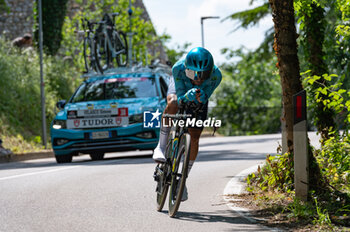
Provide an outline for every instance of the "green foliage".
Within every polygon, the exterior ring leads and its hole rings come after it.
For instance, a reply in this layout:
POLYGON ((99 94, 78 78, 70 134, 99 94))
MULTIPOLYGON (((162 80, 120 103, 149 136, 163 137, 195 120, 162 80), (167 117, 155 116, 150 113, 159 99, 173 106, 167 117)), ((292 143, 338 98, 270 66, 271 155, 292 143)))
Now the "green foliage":
MULTIPOLYGON (((307 76, 310 72, 303 73, 304 77, 303 82, 311 97, 317 102, 323 104, 325 109, 333 109, 339 116, 338 121, 342 122, 341 127, 344 131, 342 132, 334 129, 329 131, 329 138, 321 141, 322 147, 319 149, 313 149, 312 151, 319 169, 321 182, 326 184, 319 185, 310 179, 310 186, 309 197, 314 200, 305 203, 296 199, 287 206, 285 210, 290 213, 287 215, 292 218, 307 220, 307 218, 313 218, 312 223, 329 229, 333 228, 334 224, 348 225, 346 218, 349 213, 350 195, 350 159, 349 155, 350 149, 350 134, 347 132, 350 124, 350 119, 348 110, 350 105, 350 91, 342 89, 342 84, 339 80, 337 75, 331 75, 325 74, 321 77, 316 75, 307 76), (324 79, 328 83, 318 83, 320 79, 324 79), (316 84, 322 87, 314 88, 309 87, 316 84)), ((250 174, 247 179, 248 186, 248 190, 252 192, 263 191, 275 191, 287 193, 287 195, 293 193, 294 174, 293 161, 293 156, 288 153, 274 157, 268 156, 265 165, 255 173, 250 174)), ((314 170, 311 165, 310 170, 314 170)), ((310 171, 310 175, 315 174, 310 171)))
POLYGON ((348 193, 350 197, 350 159, 349 155, 350 149, 350 135, 346 133, 342 136, 337 133, 333 133, 333 134, 329 139, 325 140, 322 149, 316 151, 316 157, 318 162, 321 169, 322 174, 326 177, 330 185, 335 189, 339 191, 348 193))
POLYGON ((337 3, 342 15, 342 22, 337 26, 336 30, 339 35, 344 37, 344 39, 349 39, 350 35, 350 27, 349 23, 350 17, 350 0, 337 0, 337 3))
MULTIPOLYGON (((86 17, 89 21, 95 21, 93 22, 101 21, 104 13, 109 13, 118 12, 119 14, 116 18, 116 28, 126 33, 130 31, 129 18, 128 12, 129 4, 129 0, 119 0, 117 5, 114 0, 97 1, 91 0, 76 0, 77 9, 74 15, 70 17, 66 16, 63 27, 63 37, 61 53, 73 59, 75 65, 82 71, 84 70, 83 51, 83 34, 76 32, 83 30, 81 23, 82 17, 86 17)), ((132 42, 134 54, 133 55, 134 60, 142 61, 144 64, 146 61, 146 57, 147 45, 155 43, 158 38, 155 33, 154 29, 150 21, 147 22, 140 17, 144 11, 140 8, 131 7, 133 12, 131 21, 132 25, 131 31, 134 33, 132 42)), ((151 60, 151 55, 147 53, 147 59, 151 60)))
POLYGON ((0 0, 0 13, 5 12, 9 13, 10 9, 7 5, 5 1, 6 0, 0 0))
POLYGON ((291 201, 291 203, 287 205, 286 210, 287 211, 289 212, 288 215, 289 218, 306 219, 308 219, 314 215, 315 213, 312 206, 309 202, 304 202, 298 199, 299 198, 294 198, 292 203, 291 201))
POLYGON ((315 203, 317 215, 317 218, 314 219, 314 224, 325 225, 331 226, 331 221, 329 217, 329 214, 326 209, 321 209, 318 204, 317 199, 316 197, 315 199, 315 203))
MULTIPOLYGON (((303 71, 310 69, 315 70, 310 66, 309 59, 311 55, 308 47, 310 43, 306 37, 306 33, 313 34, 318 34, 314 36, 317 40, 311 40, 311 42, 320 43, 323 39, 323 44, 322 49, 323 53, 322 57, 325 64, 324 69, 331 73, 336 73, 343 78, 343 84, 344 88, 350 88, 350 66, 348 61, 350 58, 349 48, 350 50, 350 40, 342 35, 342 27, 347 25, 347 21, 343 20, 341 9, 345 7, 340 7, 340 2, 343 0, 332 0, 328 1, 320 0, 299 0, 294 2, 297 17, 299 26, 299 34, 301 35, 298 40, 299 44, 299 57, 301 69, 303 71), (324 12, 323 19, 313 17, 315 13, 313 8, 318 9, 323 8, 324 12), (320 34, 322 31, 323 35, 320 34)), ((317 75, 321 75, 328 72, 326 71, 322 73, 312 73, 317 75)))
MULTIPOLYGON (((62 32, 61 32, 64 21, 66 15, 67 5, 68 0, 42 0, 42 17, 43 39, 43 44, 46 54, 51 55, 55 55, 59 50, 62 38, 62 32)), ((34 35, 37 42, 39 41, 39 13, 38 4, 35 4, 34 10, 36 22, 34 35)))
POLYGON ((226 50, 227 56, 237 56, 242 59, 235 63, 222 65, 220 68, 223 74, 223 80, 214 94, 213 99, 216 105, 211 112, 212 116, 220 115, 222 122, 222 126, 219 130, 220 133, 227 135, 252 134, 274 133, 280 129, 281 101, 280 99, 281 93, 279 78, 275 66, 276 58, 271 56, 269 60, 261 62, 262 53, 246 52, 242 49, 234 51, 226 50))
MULTIPOLYGON (((238 22, 237 25, 233 30, 234 31, 240 28, 248 29, 249 27, 257 26, 259 22, 264 18, 271 13, 271 11, 268 0, 263 0, 261 5, 252 9, 247 10, 235 13, 223 19, 222 21, 229 19, 238 22)), ((265 38, 258 48, 254 51, 250 51, 253 53, 259 53, 261 57, 261 62, 264 62, 266 60, 270 60, 274 53, 273 50, 274 32, 274 28, 272 27, 265 32, 265 38)), ((228 48, 224 48, 223 53, 227 52, 228 48)), ((253 0, 250 3, 251 6, 253 4, 254 0, 253 0)))
POLYGON ((234 31, 240 28, 244 28, 246 29, 250 27, 254 26, 258 24, 260 20, 271 13, 271 11, 269 7, 269 3, 267 1, 263 1, 265 2, 260 6, 247 10, 235 13, 223 19, 223 21, 229 19, 234 20, 238 20, 239 22, 238 26, 234 29, 234 31))
MULTIPOLYGON (((26 150, 30 150, 30 146, 24 145, 32 143, 36 144, 41 141, 37 137, 41 135, 41 110, 40 81, 39 58, 37 52, 31 49, 23 51, 12 48, 9 42, 0 40, 0 133, 4 142, 4 146, 18 152, 26 150)), ((75 69, 69 64, 59 58, 51 57, 45 57, 44 62, 44 72, 45 84, 47 124, 48 128, 55 114, 55 105, 58 100, 69 98, 77 85, 76 79, 79 75, 75 69)))
POLYGON ((310 98, 316 99, 316 102, 324 104, 324 110, 331 109, 336 113, 337 117, 337 122, 340 129, 348 129, 350 124, 350 116, 349 112, 350 100, 350 95, 349 91, 342 88, 343 84, 342 82, 342 78, 340 78, 335 74, 325 74, 321 77, 328 83, 320 83, 321 76, 313 75, 309 76, 309 72, 302 73, 303 77, 304 75, 303 84, 308 92, 309 92, 310 98), (319 87, 314 88, 315 84, 319 87))
POLYGON ((293 190, 294 186, 293 187, 294 179, 294 164, 293 155, 290 153, 285 153, 285 154, 274 156, 267 155, 266 159, 266 163, 261 168, 259 167, 257 173, 253 173, 248 175, 247 182, 250 187, 251 188, 247 190, 253 191, 257 188, 263 191, 278 191, 289 192, 293 190))

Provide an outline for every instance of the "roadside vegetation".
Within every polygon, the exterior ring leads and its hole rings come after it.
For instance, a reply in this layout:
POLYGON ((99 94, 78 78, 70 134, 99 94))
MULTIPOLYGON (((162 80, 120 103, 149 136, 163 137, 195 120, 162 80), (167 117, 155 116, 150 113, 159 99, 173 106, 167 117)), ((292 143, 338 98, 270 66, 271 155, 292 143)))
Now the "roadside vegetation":
MULTIPOLYGON (((247 189, 249 194, 236 197, 245 199, 242 204, 253 209, 253 215, 268 219, 265 224, 288 228, 299 231, 350 231, 350 225, 350 137, 349 133, 350 119, 349 111, 350 103, 349 59, 350 37, 348 21, 350 17, 350 0, 316 1, 318 0, 294 1, 294 10, 297 21, 298 37, 293 39, 297 41, 299 65, 293 67, 297 70, 300 63, 300 75, 292 75, 290 70, 283 70, 283 57, 279 56, 283 50, 283 44, 278 44, 278 38, 273 41, 273 33, 281 29, 276 12, 280 10, 278 1, 272 0, 265 0, 262 5, 253 9, 233 14, 229 18, 238 21, 243 28, 248 28, 257 24, 260 19, 274 11, 275 29, 266 33, 266 39, 258 50, 247 52, 240 56, 241 60, 235 63, 235 69, 230 69, 223 65, 224 70, 232 73, 232 77, 225 79, 221 90, 228 89, 232 94, 227 94, 225 100, 223 93, 218 90, 216 102, 225 111, 229 107, 236 110, 242 101, 253 104, 252 98, 260 102, 265 101, 272 106, 274 96, 281 100, 281 93, 277 91, 260 96, 254 90, 260 86, 249 85, 244 81, 247 68, 240 68, 251 61, 253 56, 258 56, 253 64, 249 65, 250 72, 255 74, 254 79, 263 85, 265 79, 272 86, 275 74, 281 80, 282 88, 282 105, 286 108, 285 93, 286 88, 294 94, 301 90, 286 83, 280 75, 282 70, 283 74, 288 74, 289 81, 294 81, 308 92, 308 114, 309 126, 317 130, 321 137, 321 149, 316 149, 309 145, 309 169, 310 173, 308 202, 303 202, 295 197, 294 186, 294 171, 293 138, 289 137, 288 152, 278 155, 272 154, 267 156, 265 164, 258 168, 257 172, 250 174, 247 179, 247 189), (266 75, 258 69, 268 64, 275 59, 275 52, 278 57, 277 68, 265 69, 270 75, 266 75), (237 101, 237 97, 228 97, 234 95, 234 90, 240 92, 248 87, 252 96, 241 96, 241 101, 237 101), (259 53, 263 47, 272 49, 272 43, 275 51, 267 49, 264 53, 259 53)), ((246 134, 257 133, 252 123, 247 129, 243 121, 227 120, 224 129, 226 134, 233 134, 229 128, 238 128, 246 134)), ((237 115, 231 119, 239 118, 245 112, 235 111, 237 115)), ((261 120, 264 115, 255 114, 257 120, 261 120)), ((270 128, 262 126, 267 130, 261 133, 271 132, 270 128)), ((270 120, 275 121, 280 116, 278 112, 275 118, 270 120)), ((286 115, 282 116, 282 120, 286 120, 286 115)), ((227 49, 232 53, 238 52, 227 49)))
MULTIPOLYGON (((26 50, 22 50, 12 47, 10 42, 2 39, 0 41, 0 134, 3 141, 3 146, 10 149, 15 153, 43 150, 41 139, 41 106, 40 83, 39 57, 37 51, 31 48, 26 50)), ((80 75, 74 67, 68 62, 58 57, 45 56, 44 61, 45 88, 47 127, 49 127, 55 113, 55 105, 58 100, 64 99, 68 99, 78 84, 80 75)))
MULTIPOLYGON (((68 14, 66 10, 68 1, 48 0, 43 5, 44 49, 44 68, 46 116, 48 138, 50 142, 49 131, 51 122, 56 112, 56 102, 63 99, 68 100, 83 79, 80 78, 84 71, 83 50, 83 33, 79 32, 83 30, 80 19, 84 17, 92 21, 100 21, 104 12, 120 12, 116 19, 117 28, 125 32, 130 31, 128 11, 129 5, 129 0, 119 0, 117 5, 114 0, 98 2, 92 0, 84 1, 76 0, 74 13, 68 14)), ((0 137, 3 141, 3 146, 15 153, 22 153, 43 150, 42 146, 40 78, 38 44, 38 18, 37 5, 33 10, 36 23, 33 28, 34 34, 34 46, 28 49, 19 49, 12 46, 10 41, 0 35, 0 137)), ((135 34, 133 40, 134 60, 145 64, 146 60, 150 61, 159 54, 151 54, 146 51, 148 45, 159 43, 160 39, 156 34, 152 24, 141 19, 142 9, 132 7, 132 30, 135 34)), ((4 2, 0 0, 0 10, 9 10, 4 2)), ((174 56, 178 54, 173 49, 174 56)))

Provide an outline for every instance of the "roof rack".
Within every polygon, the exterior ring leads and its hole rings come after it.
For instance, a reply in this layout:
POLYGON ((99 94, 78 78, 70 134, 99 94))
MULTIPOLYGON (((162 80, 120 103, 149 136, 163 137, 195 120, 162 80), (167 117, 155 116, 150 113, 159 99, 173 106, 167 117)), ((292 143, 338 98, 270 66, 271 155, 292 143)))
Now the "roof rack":
POLYGON ((160 63, 152 64, 147 66, 143 66, 141 62, 140 63, 131 67, 121 67, 113 68, 106 70, 103 74, 96 72, 92 71, 94 72, 85 73, 80 76, 83 78, 89 78, 94 77, 111 75, 120 74, 125 74, 140 73, 140 72, 147 73, 145 72, 154 73, 166 73, 171 76, 171 68, 167 65, 162 64, 160 63))

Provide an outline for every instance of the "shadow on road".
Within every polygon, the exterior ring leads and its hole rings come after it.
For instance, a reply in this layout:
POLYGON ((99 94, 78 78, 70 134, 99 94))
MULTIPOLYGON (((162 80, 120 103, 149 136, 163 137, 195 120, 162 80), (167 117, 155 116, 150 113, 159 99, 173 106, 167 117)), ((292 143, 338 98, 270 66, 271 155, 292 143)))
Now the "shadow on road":
MULTIPOLYGON (((63 167, 79 165, 89 166, 96 165, 113 165, 148 164, 155 163, 152 159, 152 154, 140 154, 140 152, 135 151, 134 153, 130 153, 127 155, 123 155, 123 153, 114 153, 113 156, 108 155, 104 160, 98 161, 92 161, 88 155, 77 158, 73 156, 73 162, 66 164, 57 164, 55 160, 53 159, 34 160, 28 161, 6 163, 0 164, 0 170, 20 169, 52 167, 63 167)), ((224 142, 212 143, 213 142, 200 144, 200 150, 196 162, 222 161, 235 160, 262 160, 266 158, 266 153, 255 153, 239 150, 239 144, 251 142, 252 143, 263 143, 276 139, 274 138, 255 138, 253 139, 249 139, 237 141, 228 140, 224 142), (212 149, 206 149, 210 146, 214 146, 218 149, 210 150, 212 149), (225 150, 219 150, 222 146, 225 150)))
MULTIPOLYGON (((257 231, 257 224, 263 223, 258 220, 254 222, 248 220, 240 216, 237 212, 229 210, 218 210, 220 211, 210 212, 200 212, 196 213, 190 212, 178 212, 176 216, 176 219, 186 221, 190 221, 200 223, 206 223, 210 222, 214 223, 218 222, 225 223, 234 224, 234 229, 231 230, 234 231, 257 231)), ((271 231, 271 229, 262 227, 258 227, 259 231, 271 231)))
POLYGON ((232 140, 228 141, 218 142, 210 142, 200 143, 200 147, 205 148, 203 147, 216 146, 232 144, 231 145, 243 144, 252 143, 250 144, 258 143, 262 143, 266 142, 277 141, 281 140, 281 136, 280 135, 276 135, 276 137, 265 138, 245 139, 233 141, 232 140))
POLYGON ((92 161, 87 155, 85 159, 81 159, 75 161, 73 156, 73 162, 64 164, 57 164, 54 159, 46 161, 37 160, 33 160, 25 162, 13 162, 0 164, 0 170, 19 169, 33 168, 52 167, 61 167, 78 166, 82 166, 107 165, 131 164, 137 164, 154 163, 153 159, 151 154, 144 155, 140 155, 135 152, 135 155, 109 157, 99 161, 92 161))

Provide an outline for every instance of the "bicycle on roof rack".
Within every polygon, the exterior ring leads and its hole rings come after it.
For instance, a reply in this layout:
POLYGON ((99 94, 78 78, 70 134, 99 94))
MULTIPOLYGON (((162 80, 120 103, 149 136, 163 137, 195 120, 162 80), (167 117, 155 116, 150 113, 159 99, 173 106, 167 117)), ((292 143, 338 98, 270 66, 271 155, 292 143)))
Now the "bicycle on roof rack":
POLYGON ((86 73, 88 73, 92 71, 97 71, 97 67, 95 55, 95 51, 96 37, 94 31, 94 26, 98 23, 94 22, 90 22, 87 18, 82 18, 81 20, 85 36, 83 42, 84 50, 83 50, 86 73))
POLYGON ((127 66, 128 56, 127 41, 125 33, 121 31, 116 30, 114 22, 116 17, 120 13, 112 13, 111 16, 109 14, 105 13, 102 21, 98 22, 99 26, 95 31, 96 39, 95 41, 96 43, 94 47, 95 51, 94 53, 98 70, 102 73, 109 68, 113 67, 113 62, 116 62, 117 66, 122 67, 127 66))

